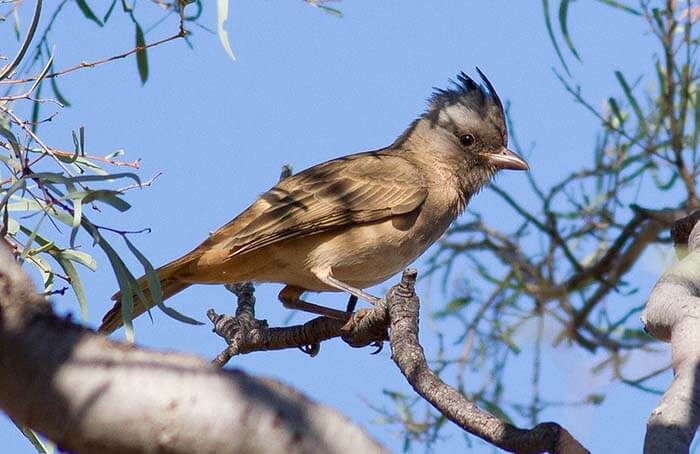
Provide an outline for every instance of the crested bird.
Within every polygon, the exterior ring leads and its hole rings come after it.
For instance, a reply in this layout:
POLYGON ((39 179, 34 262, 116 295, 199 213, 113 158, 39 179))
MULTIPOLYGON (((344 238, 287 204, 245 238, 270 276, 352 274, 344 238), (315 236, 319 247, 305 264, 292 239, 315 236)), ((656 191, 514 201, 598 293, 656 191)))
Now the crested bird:
MULTIPOLYGON (((374 304, 378 299, 363 290, 386 280, 403 269, 442 236, 451 223, 462 213, 471 198, 502 169, 527 170, 529 165, 519 156, 507 148, 508 136, 503 105, 490 81, 477 67, 482 83, 478 83, 463 72, 446 89, 435 89, 426 109, 389 147, 350 155, 324 162, 283 179, 232 220, 217 230, 193 250, 156 270, 163 301, 194 284, 224 284, 248 281, 281 283, 285 285, 278 297, 285 307, 346 320, 349 313, 309 303, 301 299, 303 292, 348 292, 351 296, 374 304)), ((155 304, 147 277, 136 280, 141 292, 134 292, 132 317, 139 316, 155 304)), ((122 324, 121 292, 111 298, 117 302, 103 318, 99 331, 109 334, 122 324)))

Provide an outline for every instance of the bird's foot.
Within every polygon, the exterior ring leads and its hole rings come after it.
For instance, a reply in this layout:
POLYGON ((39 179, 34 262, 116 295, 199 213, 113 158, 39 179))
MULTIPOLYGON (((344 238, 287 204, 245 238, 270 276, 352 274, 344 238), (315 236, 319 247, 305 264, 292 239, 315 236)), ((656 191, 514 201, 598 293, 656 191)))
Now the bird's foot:
POLYGON ((232 357, 241 353, 245 353, 248 345, 254 342, 269 329, 267 321, 255 319, 250 312, 240 312, 235 316, 223 314, 217 314, 213 309, 209 309, 206 314, 214 326, 212 331, 225 339, 228 344, 227 348, 218 355, 212 362, 222 368, 232 357))
POLYGON ((307 354, 311 357, 314 357, 319 353, 320 349, 320 343, 319 344, 318 342, 298 347, 303 353, 307 354))
POLYGON ((346 312, 307 302, 301 299, 301 295, 304 293, 305 289, 292 286, 287 286, 282 289, 277 298, 281 301, 285 308, 290 309, 298 310, 342 321, 346 321, 350 318, 352 314, 346 312))

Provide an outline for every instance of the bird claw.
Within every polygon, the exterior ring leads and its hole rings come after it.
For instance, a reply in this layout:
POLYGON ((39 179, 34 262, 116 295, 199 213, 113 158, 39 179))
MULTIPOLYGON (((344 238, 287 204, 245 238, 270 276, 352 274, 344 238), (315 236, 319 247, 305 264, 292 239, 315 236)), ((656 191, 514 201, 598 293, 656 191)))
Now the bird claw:
POLYGON ((369 309, 361 309, 354 313, 353 313, 349 320, 345 323, 341 329, 341 331, 345 333, 349 333, 353 331, 357 325, 370 311, 369 309))
POLYGON ((310 356, 311 357, 315 357, 320 351, 320 343, 316 342, 317 343, 314 343, 298 347, 302 352, 310 356))
POLYGON ((346 312, 350 313, 354 312, 358 301, 358 297, 355 295, 350 295, 346 308, 346 312))
POLYGON ((381 341, 376 341, 371 344, 369 344, 377 349, 369 354, 373 355, 376 355, 380 353, 383 349, 383 347, 384 343, 381 341))

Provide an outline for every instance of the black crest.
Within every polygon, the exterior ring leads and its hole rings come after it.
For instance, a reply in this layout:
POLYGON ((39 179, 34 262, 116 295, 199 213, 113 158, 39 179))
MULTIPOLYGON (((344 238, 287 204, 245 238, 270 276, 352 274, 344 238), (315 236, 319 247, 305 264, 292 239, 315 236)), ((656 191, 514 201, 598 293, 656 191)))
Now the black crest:
POLYGON ((478 112, 484 117, 488 116, 494 109, 500 118, 505 118, 503 106, 492 84, 481 70, 477 67, 477 71, 484 85, 479 84, 464 72, 460 72, 456 80, 449 80, 452 86, 445 89, 438 88, 434 88, 434 92, 429 101, 429 112, 437 110, 449 105, 460 103, 473 110, 478 112))

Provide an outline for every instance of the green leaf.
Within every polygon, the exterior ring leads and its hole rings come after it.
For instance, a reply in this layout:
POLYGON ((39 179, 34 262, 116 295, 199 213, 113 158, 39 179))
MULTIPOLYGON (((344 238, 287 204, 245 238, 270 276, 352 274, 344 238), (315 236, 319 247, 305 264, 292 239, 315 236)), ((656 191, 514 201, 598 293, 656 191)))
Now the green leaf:
POLYGON ((103 22, 105 25, 108 21, 112 13, 117 2, 117 0, 112 0, 112 2, 106 13, 103 18, 103 22))
POLYGON ((97 262, 93 257, 86 253, 72 249, 64 249, 59 251, 59 254, 61 257, 74 262, 79 263, 92 271, 96 271, 97 267, 97 262))
POLYGON ((17 41, 20 41, 21 37, 21 36, 20 32, 21 28, 19 13, 19 8, 13 8, 14 30, 17 41))
POLYGON ((125 212, 131 208, 131 205, 129 203, 118 197, 121 193, 117 191, 111 190, 97 190, 91 192, 84 200, 85 203, 88 203, 94 200, 98 200, 107 204, 111 206, 121 212, 125 212))
POLYGON ((608 103, 612 112, 614 116, 617 120, 619 124, 618 126, 620 127, 624 124, 625 120, 624 116, 623 116, 621 111, 617 102, 614 98, 610 97, 608 100, 608 103))
POLYGON ((71 103, 65 98, 59 89, 56 81, 56 77, 51 77, 49 79, 52 90, 58 102, 59 102, 65 107, 70 107, 71 103))
POLYGON ((652 172, 652 177, 657 188, 662 191, 666 191, 672 188, 680 175, 676 172, 674 172, 671 177, 668 181, 664 183, 659 177, 656 172, 652 172))
POLYGON ((236 58, 232 50, 229 39, 228 34, 224 27, 225 22, 228 18, 228 14, 229 0, 217 0, 217 30, 219 38, 223 48, 229 57, 234 61, 236 61, 236 58))
POLYGON ((598 405, 602 404, 605 399, 605 394, 599 393, 597 394, 591 394, 587 396, 586 401, 594 405, 598 406, 598 405))
POLYGON ((564 38, 565 42, 572 53, 577 60, 581 61, 580 57, 577 51, 574 46, 568 30, 568 7, 571 0, 561 0, 560 4, 559 13, 559 18, 561 31, 564 38))
MULTIPOLYGON (((75 247, 75 239, 77 235, 82 219, 82 198, 80 197, 71 198, 73 206, 73 220, 71 226, 70 243, 71 247, 75 247)), ((69 195, 74 194, 77 192, 74 184, 68 183, 66 185, 69 195)))
MULTIPOLYGON (((20 228, 20 224, 12 218, 8 218, 6 222, 7 222, 7 226, 6 233, 10 235, 14 235, 18 232, 20 228)), ((1 228, 0 231, 0 235, 4 237, 4 235, 1 228)))
POLYGON ((653 341, 652 337, 648 334, 642 329, 635 329, 625 328, 622 335, 622 339, 627 340, 634 340, 653 341))
POLYGON ((623 10, 629 13, 640 16, 643 14, 641 12, 634 9, 617 1, 613 0, 596 0, 599 1, 599 2, 618 9, 623 10))
POLYGON ((136 53, 137 65, 139 74, 142 84, 145 84, 148 78, 148 74, 149 70, 148 67, 147 50, 145 47, 146 45, 142 28, 139 24, 135 22, 136 32, 135 30, 136 40, 136 45, 137 49, 136 53))
POLYGON ((0 126, 0 134, 7 139, 12 149, 15 154, 14 158, 17 159, 21 156, 21 150, 19 142, 13 133, 8 129, 1 125, 0 126))
POLYGON ((21 254, 18 259, 20 262, 24 261, 28 254, 30 253, 32 245, 34 242, 40 228, 44 220, 46 219, 47 215, 43 214, 39 219, 35 228, 29 233, 27 241, 23 247, 23 250, 21 254))
POLYGON ((204 323, 183 314, 176 310, 165 305, 162 300, 162 290, 160 284, 160 280, 151 263, 125 235, 124 240, 130 250, 139 261, 144 268, 152 298, 154 305, 158 306, 165 314, 181 322, 194 325, 203 325, 204 323))
POLYGON ((81 199, 83 203, 90 203, 96 201, 100 201, 108 204, 119 211, 124 212, 130 209, 131 205, 117 196, 122 194, 118 191, 112 190, 92 190, 88 191, 75 192, 66 197, 69 199, 81 199))
POLYGON ((46 172, 36 173, 28 174, 28 178, 39 179, 48 182, 63 184, 71 184, 81 182, 108 181, 124 178, 130 178, 138 184, 142 184, 137 174, 130 172, 126 172, 103 175, 83 175, 70 177, 66 177, 60 173, 46 172))
MULTIPOLYGON (((14 202, 7 204, 7 210, 11 212, 16 211, 22 212, 41 211, 58 220, 64 224, 70 226, 72 225, 72 216, 70 216, 64 212, 56 210, 54 206, 49 206, 42 202, 41 203, 34 200, 23 198, 16 198, 14 202)), ((18 180, 18 182, 24 182, 23 178, 22 180, 18 180)), ((2 206, 1 202, 0 206, 2 206)))
POLYGON ((28 261, 33 264, 40 274, 42 278, 42 282, 44 287, 44 291, 48 292, 52 289, 54 280, 54 274, 51 267, 47 261, 40 256, 36 255, 32 255, 32 256, 28 258, 28 261))
POLYGON ((554 34, 549 10, 549 0, 542 0, 543 4, 543 8, 546 28, 550 39, 555 49, 555 51, 564 69, 569 76, 571 76, 569 69, 564 59, 554 34))
MULTIPOLYGON (((40 110, 41 105, 39 101, 32 101, 32 109, 30 123, 31 121, 31 131, 35 133, 37 132, 40 110)), ((43 79, 38 85, 36 89, 36 98, 41 100, 41 92, 43 84, 43 79)))
POLYGON ((105 156, 105 159, 110 160, 111 160, 124 155, 125 153, 123 149, 119 149, 105 156))
POLYGON ((199 19, 203 11, 203 7, 201 1, 202 0, 185 0, 181 6, 184 10, 186 6, 194 4, 196 7, 196 12, 193 14, 189 14, 184 16, 184 21, 195 21, 199 19))
POLYGON ((102 28, 103 24, 97 17, 93 12, 85 0, 75 0, 79 8, 85 17, 90 20, 94 22, 102 28))
POLYGON ((445 308, 435 312, 433 315, 434 318, 441 319, 445 318, 450 315, 458 312, 462 310, 470 304, 471 300, 468 298, 455 298, 448 303, 445 308))
POLYGON ((643 132, 647 130, 646 120, 638 103, 632 92, 631 88, 624 77, 620 71, 615 71, 614 73, 624 92, 627 99, 635 113, 638 119, 639 127, 643 132))
POLYGON ((51 254, 61 267, 65 273, 70 279, 70 284, 75 294, 81 309, 81 317, 84 323, 87 322, 88 317, 87 310, 87 301, 86 297, 80 276, 77 272, 70 259, 65 254, 58 252, 60 253, 51 254))
POLYGON ((117 279, 121 293, 121 314, 127 341, 134 343, 134 333, 132 320, 133 308, 133 294, 134 290, 131 283, 130 274, 124 263, 108 242, 94 229, 91 233, 96 242, 105 252, 117 279))
POLYGON ((315 6, 319 9, 326 13, 330 14, 336 17, 341 18, 343 17, 343 14, 340 10, 326 6, 318 4, 312 4, 315 6))

